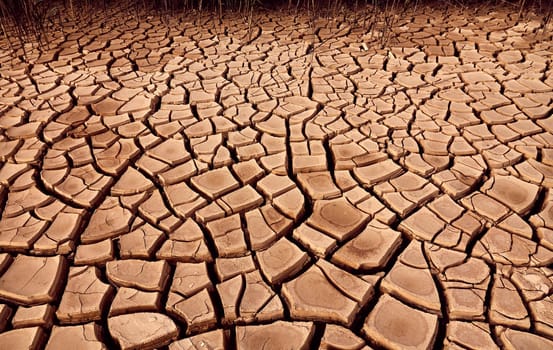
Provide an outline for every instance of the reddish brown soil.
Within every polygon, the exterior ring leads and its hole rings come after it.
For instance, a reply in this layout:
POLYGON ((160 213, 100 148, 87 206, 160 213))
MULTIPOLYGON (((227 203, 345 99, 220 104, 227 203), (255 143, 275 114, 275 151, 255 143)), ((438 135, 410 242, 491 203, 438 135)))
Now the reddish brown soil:
POLYGON ((553 42, 538 20, 495 11, 477 13, 419 8, 419 14, 400 17, 385 48, 377 50, 379 33, 340 19, 309 21, 308 16, 276 12, 257 14, 250 29, 238 14, 219 23, 211 18, 135 17, 114 10, 106 23, 100 14, 90 24, 69 22, 49 37, 49 49, 26 48, 26 61, 1 41, 0 59, 0 349, 154 349, 434 349, 553 349, 553 191, 553 42))

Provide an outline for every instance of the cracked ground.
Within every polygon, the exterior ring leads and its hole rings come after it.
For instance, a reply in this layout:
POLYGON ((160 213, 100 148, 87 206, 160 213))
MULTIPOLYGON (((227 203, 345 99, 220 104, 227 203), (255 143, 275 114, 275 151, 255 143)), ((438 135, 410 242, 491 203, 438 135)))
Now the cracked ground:
POLYGON ((553 114, 553 40, 538 20, 495 10, 473 12, 427 8, 399 19, 386 49, 376 50, 375 34, 340 18, 312 21, 303 14, 260 12, 251 28, 238 16, 227 16, 220 25, 206 15, 183 18, 136 17, 126 9, 111 9, 108 17, 98 16, 84 27, 70 21, 49 36, 49 49, 27 47, 26 58, 13 52, 4 38, 0 48, 0 349, 380 349, 553 349, 553 114))

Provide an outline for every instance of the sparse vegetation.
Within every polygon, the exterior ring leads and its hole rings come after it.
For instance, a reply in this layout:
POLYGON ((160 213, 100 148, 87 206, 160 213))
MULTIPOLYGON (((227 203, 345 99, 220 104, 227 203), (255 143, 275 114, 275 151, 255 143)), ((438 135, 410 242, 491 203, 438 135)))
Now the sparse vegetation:
MULTIPOLYGON (((355 25, 360 25, 369 32, 377 33, 376 40, 382 47, 389 41, 393 33, 392 29, 397 22, 398 15, 410 11, 415 11, 424 3, 430 1, 414 0, 285 0, 278 1, 260 0, 130 0, 126 1, 110 0, 0 0, 0 29, 11 45, 34 41, 40 45, 47 43, 47 31, 53 28, 60 19, 60 12, 72 16, 77 17, 97 11, 103 11, 110 6, 125 6, 129 9, 135 9, 137 17, 140 13, 173 15, 197 13, 201 16, 209 15, 220 20, 229 12, 240 14, 248 24, 248 28, 252 28, 256 12, 269 7, 273 8, 278 7, 282 10, 295 11, 306 11, 312 25, 317 17, 332 17, 350 10, 348 20, 355 25)), ((549 0, 490 0, 486 1, 466 0, 446 0, 437 2, 442 6, 451 7, 461 6, 468 8, 496 5, 511 6, 521 20, 529 10, 533 10, 542 17, 543 31, 545 32, 553 14, 553 2, 549 0)))

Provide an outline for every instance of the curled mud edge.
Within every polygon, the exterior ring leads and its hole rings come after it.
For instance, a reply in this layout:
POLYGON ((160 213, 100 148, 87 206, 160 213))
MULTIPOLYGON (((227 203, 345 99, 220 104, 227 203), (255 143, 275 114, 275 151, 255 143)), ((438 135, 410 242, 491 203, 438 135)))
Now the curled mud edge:
POLYGON ((318 20, 304 12, 261 10, 250 23, 239 16, 224 15, 221 22, 202 16, 139 16, 124 6, 107 8, 108 16, 92 14, 85 28, 67 19, 62 30, 49 33, 48 46, 26 45, 25 50, 13 51, 5 37, 0 44, 0 348, 189 349, 486 349, 553 348, 553 274, 549 267, 553 261, 553 108, 552 37, 537 17, 497 8, 482 8, 478 11, 423 6, 398 18, 382 50, 382 35, 342 16, 318 20))

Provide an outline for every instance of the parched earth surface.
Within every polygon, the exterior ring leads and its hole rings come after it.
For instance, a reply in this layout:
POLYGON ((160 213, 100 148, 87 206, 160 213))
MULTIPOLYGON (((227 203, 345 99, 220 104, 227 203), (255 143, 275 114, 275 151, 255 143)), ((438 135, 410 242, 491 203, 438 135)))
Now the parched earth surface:
POLYGON ((374 50, 377 35, 338 18, 310 23, 308 16, 274 12, 257 14, 251 31, 239 15, 229 16, 220 24, 208 15, 179 19, 142 16, 138 22, 131 11, 101 13, 90 22, 68 22, 50 37, 50 48, 41 51, 27 47, 26 61, 11 51, 4 38, 0 52, 0 349, 224 349, 433 349, 553 349, 553 117, 553 42, 537 21, 491 10, 478 13, 427 8, 398 19, 395 34, 385 50, 374 50))

